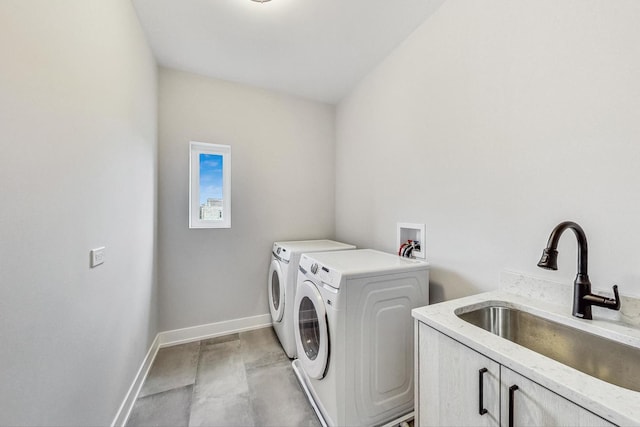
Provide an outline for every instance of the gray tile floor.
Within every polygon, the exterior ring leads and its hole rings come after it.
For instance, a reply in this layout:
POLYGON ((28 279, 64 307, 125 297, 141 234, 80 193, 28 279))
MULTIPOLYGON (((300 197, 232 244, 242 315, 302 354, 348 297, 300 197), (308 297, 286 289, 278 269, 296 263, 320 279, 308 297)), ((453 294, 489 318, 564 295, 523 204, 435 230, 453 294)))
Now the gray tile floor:
POLYGON ((217 338, 160 349, 158 353, 127 422, 127 427, 144 426, 298 426, 319 427, 320 423, 301 389, 293 372, 290 361, 281 348, 272 328, 265 328, 217 338))

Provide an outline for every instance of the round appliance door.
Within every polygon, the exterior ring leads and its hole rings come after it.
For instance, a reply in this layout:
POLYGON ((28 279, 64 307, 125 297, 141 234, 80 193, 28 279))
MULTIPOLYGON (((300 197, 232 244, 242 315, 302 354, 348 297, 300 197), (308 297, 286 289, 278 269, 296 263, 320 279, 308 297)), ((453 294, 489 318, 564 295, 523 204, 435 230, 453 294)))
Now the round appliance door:
POLYGON ((280 322, 282 319, 284 311, 285 299, 285 282, 286 278, 283 275, 279 261, 273 259, 270 266, 268 282, 269 304, 271 314, 273 322, 280 322))
POLYGON ((294 320, 297 324, 295 330, 297 354, 305 372, 310 378, 319 379, 324 377, 328 361, 329 339, 326 311, 321 294, 311 281, 304 281, 299 286, 296 292, 296 302, 294 312, 294 320))

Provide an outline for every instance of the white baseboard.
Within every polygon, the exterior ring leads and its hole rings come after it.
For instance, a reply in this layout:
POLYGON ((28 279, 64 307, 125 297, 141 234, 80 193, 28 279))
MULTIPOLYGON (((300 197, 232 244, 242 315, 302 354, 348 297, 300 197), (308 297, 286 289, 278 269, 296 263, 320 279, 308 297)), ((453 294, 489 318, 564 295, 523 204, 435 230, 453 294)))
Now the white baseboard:
POLYGON ((160 347, 164 347, 196 341, 230 334, 240 332, 271 326, 272 322, 270 313, 261 315, 231 320, 179 329, 158 333, 160 347))
POLYGON ((130 414, 136 399, 158 351, 161 348, 225 335, 267 327, 272 325, 271 314, 266 314, 220 322, 173 330, 161 332, 157 334, 148 351, 110 427, 124 426, 130 414))
POLYGON ((135 402, 149 371, 159 349, 159 336, 156 335, 126 395, 110 427, 124 426, 129 416, 135 402))

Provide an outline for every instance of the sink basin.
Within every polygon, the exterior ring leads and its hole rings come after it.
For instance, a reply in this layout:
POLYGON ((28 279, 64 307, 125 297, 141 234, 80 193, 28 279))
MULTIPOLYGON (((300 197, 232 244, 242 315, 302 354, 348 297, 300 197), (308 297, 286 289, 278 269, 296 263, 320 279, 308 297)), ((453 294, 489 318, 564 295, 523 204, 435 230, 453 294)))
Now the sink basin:
POLYGON ((456 315, 462 319, 485 330, 594 377, 615 385, 640 392, 640 349, 576 329, 517 309, 504 306, 492 305, 456 315))

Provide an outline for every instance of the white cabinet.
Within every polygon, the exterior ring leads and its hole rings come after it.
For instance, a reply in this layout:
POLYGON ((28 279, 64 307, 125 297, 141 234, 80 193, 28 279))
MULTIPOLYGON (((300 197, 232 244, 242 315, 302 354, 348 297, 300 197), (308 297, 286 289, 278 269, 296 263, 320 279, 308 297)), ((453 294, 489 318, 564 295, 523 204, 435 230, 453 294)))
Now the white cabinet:
POLYGON ((600 426, 614 426, 611 423, 547 389, 426 325, 418 321, 418 355, 416 359, 417 382, 416 387, 416 426, 557 426, 561 425, 600 426))
POLYGON ((543 387, 523 376, 501 365, 501 386, 502 424, 508 426, 579 426, 583 427, 600 426, 614 426, 611 423, 553 392, 543 387))
POLYGON ((498 426, 500 416, 499 401, 500 385, 500 364, 466 347, 432 328, 420 323, 419 331, 418 356, 417 404, 418 422, 420 426, 498 426))

